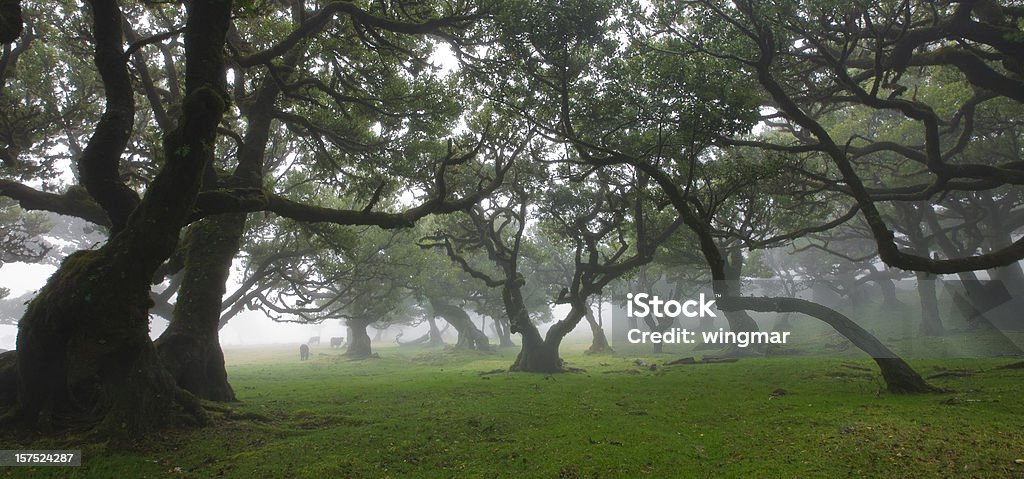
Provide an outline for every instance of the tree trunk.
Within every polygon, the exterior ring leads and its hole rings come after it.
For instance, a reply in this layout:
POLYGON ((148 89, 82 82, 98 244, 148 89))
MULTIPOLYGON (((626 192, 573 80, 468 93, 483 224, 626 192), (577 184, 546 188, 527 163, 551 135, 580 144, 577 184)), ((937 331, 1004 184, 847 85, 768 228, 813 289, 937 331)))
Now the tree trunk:
POLYGON ((882 307, 888 309, 901 309, 906 306, 898 299, 897 294, 896 286, 894 282, 891 278, 878 278, 876 282, 879 288, 883 298, 882 307))
MULTIPOLYGON (((141 437, 151 430, 184 422, 197 423, 205 419, 196 398, 181 390, 162 364, 148 335, 149 279, 139 276, 121 276, 120 272, 130 273, 131 267, 118 262, 109 249, 79 252, 68 257, 29 307, 18 326, 19 403, 9 416, 14 421, 48 430, 63 428, 75 424, 96 425, 101 436, 124 439, 141 437)), ((151 276, 158 262, 150 261, 154 266, 145 276, 151 276)), ((130 225, 118 238, 133 232, 130 225)))
MULTIPOLYGON (((669 330, 675 322, 673 318, 663 317, 656 320, 650 316, 642 318, 649 329, 653 332, 663 333, 669 330)), ((655 354, 659 354, 663 353, 663 342, 652 342, 652 352, 655 354)))
MULTIPOLYGON (((725 262, 722 273, 725 281, 716 281, 713 285, 716 296, 742 295, 741 286, 742 272, 744 261, 741 250, 733 249, 728 256, 728 261, 725 262)), ((746 311, 742 310, 735 311, 723 311, 731 331, 738 332, 759 332, 759 327, 746 311)))
POLYGON ((96 435, 120 442, 138 438, 159 427, 203 422, 207 419, 196 398, 180 388, 161 363, 149 334, 150 281, 157 269, 175 251, 180 231, 190 217, 205 165, 211 160, 216 132, 227 105, 221 86, 224 73, 222 53, 231 10, 231 1, 190 2, 185 37, 187 63, 185 96, 177 129, 166 136, 164 144, 166 162, 148 188, 144 197, 125 227, 98 250, 81 251, 67 257, 30 304, 18 327, 18 402, 4 417, 2 422, 15 423, 28 430, 92 427, 96 435))
POLYGON ((468 315, 462 308, 448 304, 436 298, 431 298, 430 303, 435 315, 442 317, 458 331, 458 339, 455 347, 458 349, 474 349, 482 351, 490 350, 489 340, 485 334, 477 328, 468 315))
POLYGON ((20 0, 6 0, 0 4, 0 44, 6 44, 14 42, 22 34, 24 27, 24 20, 20 0))
POLYGON ((427 319, 429 326, 429 337, 428 346, 434 347, 439 346, 444 344, 444 342, 440 331, 437 326, 434 316, 428 316, 427 319))
MULTIPOLYGON (((698 332, 702 333, 706 331, 710 332, 715 330, 714 325, 714 318, 708 317, 702 317, 698 319, 698 332)), ((694 351, 717 349, 721 347, 721 346, 717 344, 701 342, 694 347, 694 351)), ((703 338, 702 334, 697 337, 703 338)))
POLYGON ((588 307, 585 313, 585 317, 591 329, 593 337, 591 345, 586 352, 586 354, 601 354, 614 353, 614 351, 610 345, 604 332, 603 329, 594 316, 591 309, 588 307))
POLYGON ((4 410, 15 405, 17 400, 18 382, 17 355, 17 351, 7 351, 0 354, 0 410, 4 410))
POLYGON ((354 359, 365 359, 372 356, 372 352, 371 339, 367 331, 370 322, 363 320, 348 320, 349 337, 348 346, 344 356, 354 359))
MULTIPOLYGON (((997 204, 990 194, 982 194, 980 198, 981 202, 988 214, 985 215, 984 220, 988 230, 986 235, 989 243, 990 249, 994 251, 1009 247, 1013 244, 1012 230, 1002 208, 997 204)), ((1018 260, 1011 264, 990 270, 990 276, 993 280, 1001 281, 1008 292, 1015 293, 1024 289, 1024 273, 1018 260)))
POLYGON ((502 289, 502 297, 509 320, 511 333, 520 333, 522 337, 521 349, 510 370, 514 371, 551 373, 563 371, 563 365, 558 353, 559 342, 548 342, 540 335, 539 331, 530 319, 521 294, 521 282, 510 282, 505 283, 502 289))
POLYGON ((186 257, 184 274, 172 318, 167 329, 156 342, 157 349, 165 366, 181 387, 202 399, 226 402, 235 400, 235 395, 228 381, 218 335, 223 297, 232 262, 239 249, 247 214, 227 214, 207 218, 191 226, 185 236, 184 245, 186 257))
POLYGON ((499 317, 493 319, 492 324, 492 328, 496 336, 499 340, 499 347, 508 347, 515 346, 511 339, 508 322, 507 318, 499 317))
POLYGON ((924 272, 917 272, 918 292, 922 310, 922 316, 920 324, 920 333, 926 336, 942 336, 945 332, 941 319, 938 306, 935 275, 924 272))
POLYGON ((534 334, 523 334, 522 347, 510 370, 524 372, 555 373, 564 371, 563 363, 559 356, 557 344, 552 344, 543 340, 534 326, 534 334))
POLYGON ((844 315, 828 307, 797 298, 738 297, 719 298, 719 308, 742 309, 764 312, 797 312, 817 318, 830 325, 857 347, 873 358, 880 369, 888 390, 894 393, 912 393, 937 392, 936 388, 926 383, 923 378, 895 353, 868 332, 844 315))
MULTIPOLYGON (((1013 298, 1002 282, 985 282, 978 279, 977 274, 973 271, 965 271, 956 273, 963 287, 967 300, 977 312, 985 312, 1005 302, 1013 298)), ((943 231, 932 208, 928 207, 923 209, 925 218, 932 231, 936 232, 933 236, 943 253, 948 257, 952 258, 961 256, 965 254, 943 231)), ((969 323, 974 315, 967 315, 969 323)), ((993 270, 990 274, 995 274, 993 270)))

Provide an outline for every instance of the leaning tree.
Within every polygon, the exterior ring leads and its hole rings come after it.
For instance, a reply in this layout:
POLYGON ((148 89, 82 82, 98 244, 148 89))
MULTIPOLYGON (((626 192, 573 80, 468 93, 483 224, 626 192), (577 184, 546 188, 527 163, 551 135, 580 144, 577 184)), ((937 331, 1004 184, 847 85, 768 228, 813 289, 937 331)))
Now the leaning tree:
MULTIPOLYGON (((715 213, 697 192, 706 186, 693 174, 701 165, 717 161, 711 146, 721 139, 748 131, 757 119, 758 96, 753 79, 745 75, 746 70, 728 70, 729 60, 744 50, 738 49, 721 59, 712 55, 686 55, 693 50, 680 35, 697 31, 701 18, 686 11, 660 16, 661 22, 611 35, 618 24, 612 21, 612 5, 586 11, 587 28, 567 29, 567 19, 580 16, 578 4, 567 8, 542 1, 531 9, 532 15, 555 17, 548 30, 538 30, 510 15, 502 44, 520 75, 511 81, 493 82, 489 87, 501 92, 537 90, 529 96, 505 95, 527 101, 507 101, 508 108, 529 119, 541 130, 575 148, 582 162, 596 169, 628 164, 650 177, 694 236, 710 271, 719 309, 730 313, 730 327, 735 330, 756 330, 757 326, 744 310, 787 312, 800 310, 837 328, 876 360, 892 392, 909 392, 933 390, 908 365, 850 319, 820 305, 793 298, 756 298, 742 296, 729 276, 727 259, 720 246, 715 224, 715 213), (619 43, 618 38, 633 35, 628 46, 619 43)), ((627 7, 615 13, 646 18, 641 10, 627 7)), ((727 41, 732 38, 712 30, 707 37, 727 41)))

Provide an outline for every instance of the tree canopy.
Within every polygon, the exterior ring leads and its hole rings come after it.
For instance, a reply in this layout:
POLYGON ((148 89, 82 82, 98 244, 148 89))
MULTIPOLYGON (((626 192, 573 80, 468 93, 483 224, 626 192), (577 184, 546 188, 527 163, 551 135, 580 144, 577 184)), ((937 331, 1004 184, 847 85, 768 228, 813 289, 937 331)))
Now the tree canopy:
MULTIPOLYGON (((856 321, 825 305, 794 297, 752 298, 742 287, 746 277, 835 277, 843 295, 861 284, 915 275, 926 311, 934 311, 934 277, 946 274, 977 280, 977 272, 1015 286, 1023 285, 1021 104, 1024 99, 1024 9, 1012 1, 666 1, 662 2, 515 0, 117 2, 112 0, 49 3, 0 0, 0 261, 38 261, 50 251, 56 214, 95 224, 107 240, 67 256, 18 322, 18 395, 1 420, 19 425, 87 423, 103 434, 129 439, 166 425, 204 422, 200 399, 232 401, 216 332, 242 309, 258 309, 279 320, 309 322, 344 319, 353 330, 349 355, 370 357, 368 326, 438 316, 457 328, 462 346, 487 351, 490 342, 465 311, 490 316, 505 346, 510 332, 523 338, 514 370, 559 372, 559 342, 584 319, 598 332, 591 303, 647 267, 653 281, 698 278, 708 282, 733 331, 756 332, 760 327, 747 311, 797 312, 819 318, 875 358, 893 392, 930 391, 924 380, 856 321), (169 318, 168 331, 155 343, 147 336, 150 312, 169 318), (571 308, 542 335, 539 327, 561 303, 571 308), (240 284, 228 285, 233 266, 241 272, 240 284)), ((945 332, 935 313, 922 317, 922 331, 945 332)), ((991 290, 964 286, 975 307, 991 290)))

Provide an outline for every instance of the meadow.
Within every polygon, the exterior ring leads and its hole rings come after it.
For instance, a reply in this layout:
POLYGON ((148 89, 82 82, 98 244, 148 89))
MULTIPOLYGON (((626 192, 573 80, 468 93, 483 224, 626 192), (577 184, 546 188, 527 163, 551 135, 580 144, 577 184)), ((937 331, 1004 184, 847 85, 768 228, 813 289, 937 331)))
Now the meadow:
POLYGON ((638 356, 639 351, 600 356, 583 355, 583 345, 568 345, 563 353, 568 365, 581 371, 555 375, 504 372, 518 348, 487 353, 391 346, 378 348, 380 359, 348 361, 327 346, 314 347, 312 360, 300 363, 295 345, 225 350, 228 371, 240 402, 224 406, 211 404, 213 421, 207 427, 154 434, 130 450, 113 450, 100 444, 86 445, 76 436, 30 442, 0 434, 6 448, 82 448, 83 466, 75 468, 2 468, 0 477, 114 477, 365 478, 526 477, 549 478, 684 477, 922 477, 1024 477, 1024 371, 1016 358, 913 360, 912 364, 944 393, 907 396, 888 395, 872 361, 862 356, 744 358, 732 363, 710 364, 698 364, 663 365, 680 354, 638 356))

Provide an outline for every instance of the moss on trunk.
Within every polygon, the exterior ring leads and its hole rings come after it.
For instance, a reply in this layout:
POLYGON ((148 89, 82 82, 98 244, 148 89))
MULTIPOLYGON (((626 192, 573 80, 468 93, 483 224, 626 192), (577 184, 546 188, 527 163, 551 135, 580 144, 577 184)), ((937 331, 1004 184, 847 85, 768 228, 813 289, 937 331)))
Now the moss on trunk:
POLYGON ((228 381, 218 335, 222 301, 232 262, 239 249, 246 219, 246 214, 228 214, 207 218, 191 226, 185 237, 185 269, 172 318, 167 329, 155 343, 163 362, 180 387, 203 399, 226 402, 235 400, 235 395, 228 381))
POLYGON ((206 418, 196 398, 179 388, 161 363, 149 335, 148 310, 150 305, 148 282, 129 279, 111 265, 117 252, 102 250, 75 253, 67 259, 29 306, 19 326, 18 345, 18 403, 4 420, 44 430, 93 427, 101 437, 121 440, 139 437, 152 430, 172 425, 202 423, 206 418))

